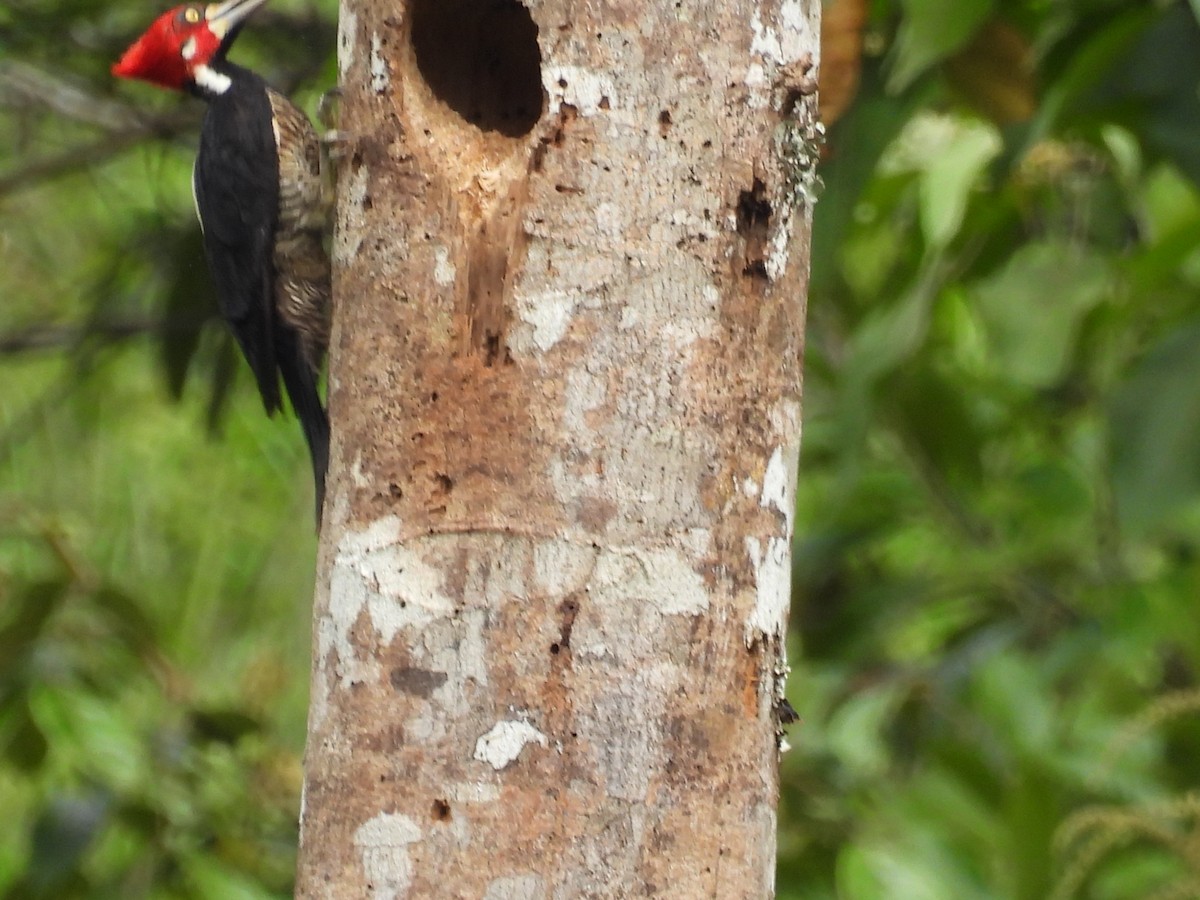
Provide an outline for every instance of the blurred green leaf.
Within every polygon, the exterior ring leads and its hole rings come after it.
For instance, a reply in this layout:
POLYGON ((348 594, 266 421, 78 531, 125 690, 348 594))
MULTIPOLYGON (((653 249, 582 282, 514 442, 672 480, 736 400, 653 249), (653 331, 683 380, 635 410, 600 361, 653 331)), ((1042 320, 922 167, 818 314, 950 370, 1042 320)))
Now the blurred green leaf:
POLYGON ((1194 181, 1200 182, 1200 147, 1195 138, 1195 124, 1200 116, 1200 95, 1193 89, 1200 77, 1200 25, 1183 3, 1165 4, 1100 82, 1093 85, 1080 110, 1087 115, 1104 114, 1132 124, 1144 142, 1156 156, 1170 159, 1194 181))
POLYGON ((857 845, 849 845, 838 855, 836 880, 838 896, 842 900, 882 900, 890 895, 887 888, 880 877, 875 872, 868 854, 857 845))
POLYGON ((1183 504, 1195 499, 1200 488, 1200 323, 1173 331, 1148 352, 1114 397, 1112 412, 1112 457, 1114 489, 1123 526, 1138 533, 1159 524, 1183 504))
POLYGON ((97 607, 109 613, 111 620, 120 634, 124 636, 130 648, 136 651, 147 650, 155 645, 157 634, 154 625, 142 609, 137 599, 125 591, 113 586, 104 586, 95 591, 91 598, 97 607))
POLYGON ((1001 151, 1001 142, 993 130, 982 125, 962 127, 952 138, 929 157, 920 181, 921 221, 926 242, 932 248, 942 248, 959 235, 971 192, 979 189, 980 177, 1001 151))
POLYGON ((889 716, 899 705, 899 685, 884 685, 860 692, 847 700, 826 726, 826 737, 842 765, 859 773, 881 773, 886 770, 889 758, 884 738, 884 726, 889 716))
POLYGON ((898 92, 908 88, 916 78, 932 65, 944 59, 965 45, 988 18, 993 8, 993 0, 963 0, 950 6, 936 0, 901 0, 904 11, 894 53, 888 83, 890 91, 898 92))
POLYGON ((48 749, 48 744, 45 736, 31 715, 26 699, 23 695, 19 695, 0 709, 0 746, 4 758, 25 773, 35 772, 45 761, 48 749))
POLYGON ((103 828, 107 819, 109 807, 109 799, 99 792, 70 796, 64 795, 53 798, 34 825, 31 837, 31 858, 29 870, 29 884, 37 896, 56 896, 55 891, 60 890, 74 874, 81 858, 103 828))
POLYGON ((266 900, 275 896, 273 893, 254 883, 254 881, 222 865, 208 855, 192 854, 182 860, 185 879, 194 895, 198 897, 225 900, 266 900))
POLYGON ((1075 342, 1084 317, 1110 294, 1112 275, 1106 260, 1076 248, 1054 244, 1031 243, 1017 250, 1006 267, 994 276, 978 283, 974 293, 988 329, 989 339, 998 367, 1016 383, 1033 388, 1048 388, 1062 379, 1075 350, 1075 342))
MULTIPOLYGON (((10 607, 7 619, 0 628, 0 658, 10 661, 10 665, 20 659, 37 639, 48 621, 60 607, 66 596, 71 584, 65 578, 31 583, 14 598, 14 602, 10 607)), ((5 674, 0 670, 0 679, 5 674)))

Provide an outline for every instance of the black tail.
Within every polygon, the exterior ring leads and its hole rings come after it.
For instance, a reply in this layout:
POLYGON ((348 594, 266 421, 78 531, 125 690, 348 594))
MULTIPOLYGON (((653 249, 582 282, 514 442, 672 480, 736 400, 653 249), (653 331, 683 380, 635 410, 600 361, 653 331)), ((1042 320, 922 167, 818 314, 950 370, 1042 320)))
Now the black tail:
POLYGON ((277 332, 277 339, 282 338, 279 355, 279 367, 286 390, 300 423, 310 451, 314 477, 316 522, 319 531, 321 522, 330 444, 330 425, 326 411, 321 402, 317 386, 317 375, 312 369, 305 358, 294 334, 282 335, 277 332))

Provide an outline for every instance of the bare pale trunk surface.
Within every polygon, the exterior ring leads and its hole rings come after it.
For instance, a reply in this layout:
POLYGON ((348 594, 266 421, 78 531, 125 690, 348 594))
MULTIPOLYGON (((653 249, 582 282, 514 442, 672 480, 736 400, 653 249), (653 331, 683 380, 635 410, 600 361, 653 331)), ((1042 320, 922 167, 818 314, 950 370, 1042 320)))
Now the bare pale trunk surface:
POLYGON ((341 128, 350 134, 340 173, 331 390, 334 443, 320 558, 298 896, 309 898, 769 897, 773 889, 778 739, 796 454, 810 189, 816 137, 802 57, 816 51, 818 0, 529 0, 526 5, 458 0, 343 0, 339 47, 344 91, 341 128))

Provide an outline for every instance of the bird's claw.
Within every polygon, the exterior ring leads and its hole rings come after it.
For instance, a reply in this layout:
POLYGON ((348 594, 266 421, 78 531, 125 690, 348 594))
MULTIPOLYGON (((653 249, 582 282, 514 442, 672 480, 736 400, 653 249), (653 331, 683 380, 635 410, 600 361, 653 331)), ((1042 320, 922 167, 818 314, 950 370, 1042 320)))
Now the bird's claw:
POLYGON ((319 135, 319 141, 331 160, 337 161, 344 155, 344 151, 353 136, 348 132, 330 128, 319 135))
POLYGON ((338 107, 343 93, 341 87, 333 87, 322 94, 317 103, 317 118, 319 123, 327 132, 336 130, 336 119, 338 112, 338 107))

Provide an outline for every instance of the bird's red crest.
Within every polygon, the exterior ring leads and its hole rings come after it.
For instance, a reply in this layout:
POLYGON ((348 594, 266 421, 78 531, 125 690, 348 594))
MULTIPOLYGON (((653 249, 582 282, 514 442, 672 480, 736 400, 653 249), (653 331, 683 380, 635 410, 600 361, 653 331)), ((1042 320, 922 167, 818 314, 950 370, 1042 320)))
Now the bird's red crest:
POLYGON ((189 81, 196 66, 207 63, 220 47, 220 40, 210 29, 205 17, 204 8, 198 4, 188 4, 171 10, 161 15, 112 67, 112 73, 118 77, 142 80, 167 88, 181 88, 189 81))

